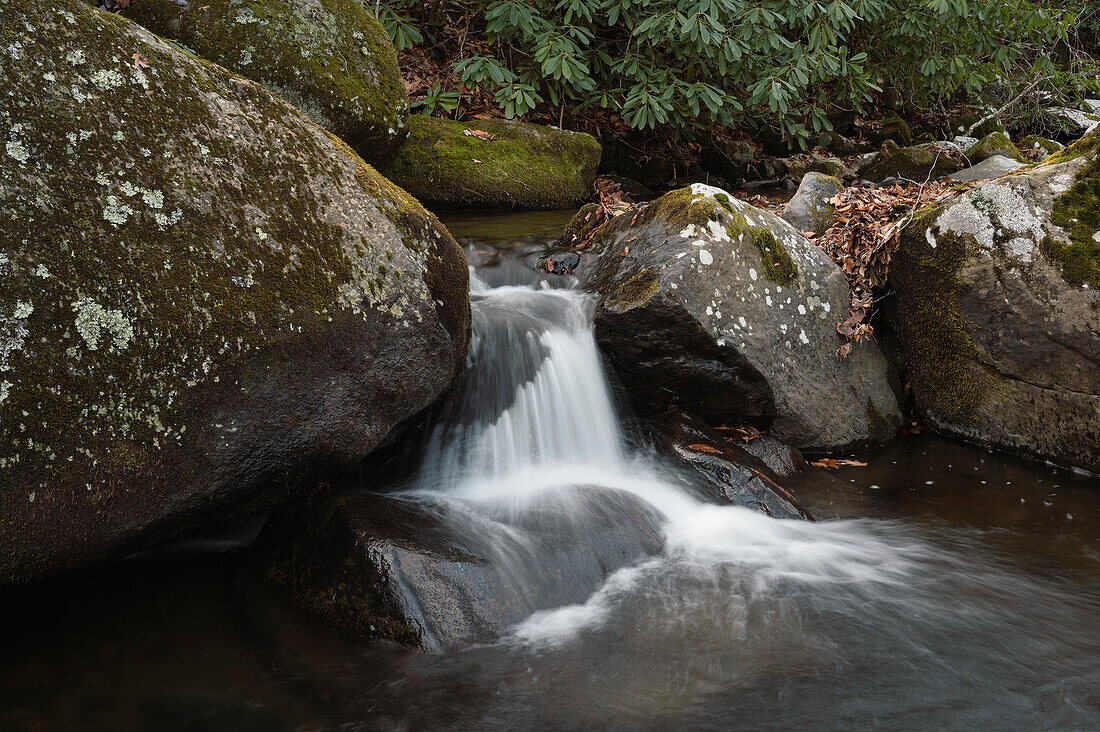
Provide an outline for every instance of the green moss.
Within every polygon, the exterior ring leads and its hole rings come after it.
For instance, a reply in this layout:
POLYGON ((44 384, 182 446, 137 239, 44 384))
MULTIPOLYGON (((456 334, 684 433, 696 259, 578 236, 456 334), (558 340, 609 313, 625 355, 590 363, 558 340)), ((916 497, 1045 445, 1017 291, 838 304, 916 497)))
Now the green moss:
POLYGON ((797 269, 786 250, 769 229, 762 227, 750 227, 750 240, 759 252, 765 277, 770 281, 779 285, 788 286, 794 283, 798 277, 797 269))
POLYGON ((1060 266, 1063 277, 1067 283, 1078 286, 1100 287, 1100 242, 1095 238, 1100 232, 1100 163, 1096 158, 1088 162, 1077 174, 1074 186, 1054 202, 1051 214, 1051 222, 1065 230, 1069 237, 1069 242, 1063 242, 1048 236, 1041 242, 1041 251, 1060 266))
POLYGON ((943 208, 935 207, 921 211, 902 233, 900 244, 891 265, 890 283, 895 295, 891 310, 891 320, 898 338, 917 407, 923 413, 954 424, 966 424, 973 421, 979 408, 996 388, 997 377, 973 343, 970 333, 972 325, 959 314, 956 297, 962 285, 960 273, 967 256, 968 247, 977 246, 971 237, 942 232, 934 224, 943 208), (934 248, 929 244, 926 234, 930 229, 936 243, 934 248))
POLYGON ((386 176, 426 204, 441 208, 476 208, 493 209, 516 208, 536 209, 570 208, 592 196, 592 185, 601 156, 601 146, 589 135, 558 130, 543 126, 500 120, 480 120, 464 123, 417 115, 410 118, 409 139, 392 165, 383 170, 386 176), (478 129, 497 136, 491 141, 464 134, 468 129, 478 129))
POLYGON ((1072 144, 1056 153, 1049 158, 1047 162, 1054 164, 1064 163, 1095 152, 1100 148, 1100 127, 1098 127, 1072 144))
MULTIPOLYGON (((949 138, 962 135, 968 131, 971 126, 978 122, 981 118, 978 114, 970 112, 948 118, 949 138)), ((992 133, 1005 133, 1006 131, 999 119, 995 118, 982 123, 971 133, 980 139, 992 133)))
POLYGON ((994 132, 985 136, 965 153, 967 158, 973 163, 980 162, 994 155, 1001 155, 1023 163, 1027 162, 1019 150, 1004 132, 994 132))
POLYGON ((634 308, 645 302, 660 290, 660 286, 658 274, 656 269, 646 267, 623 281, 616 291, 605 302, 605 307, 615 311, 623 312, 634 308))
POLYGON ((201 56, 256 81, 291 102, 318 123, 349 142, 362 157, 376 165, 389 162, 404 139, 410 103, 398 69, 396 54, 385 31, 358 0, 324 0, 311 5, 290 0, 212 0, 180 6, 172 0, 143 0, 131 5, 122 13, 158 34, 193 49, 201 56))
POLYGON ((884 416, 875 404, 871 398, 868 398, 865 406, 865 410, 870 429, 869 434, 870 440, 875 443, 884 443, 889 441, 895 437, 897 433, 896 424, 884 416))

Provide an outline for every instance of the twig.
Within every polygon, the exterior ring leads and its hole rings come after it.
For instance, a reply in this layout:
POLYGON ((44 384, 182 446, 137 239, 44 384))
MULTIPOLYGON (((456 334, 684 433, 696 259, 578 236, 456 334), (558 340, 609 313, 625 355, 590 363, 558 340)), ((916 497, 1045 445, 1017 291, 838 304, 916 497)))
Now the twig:
POLYGON ((1048 79, 1050 75, 1044 75, 1035 79, 1016 96, 1000 108, 980 119, 972 125, 965 131, 964 136, 970 137, 975 130, 983 124, 999 116, 1006 110, 1025 96, 1036 86, 1040 83, 1048 79))

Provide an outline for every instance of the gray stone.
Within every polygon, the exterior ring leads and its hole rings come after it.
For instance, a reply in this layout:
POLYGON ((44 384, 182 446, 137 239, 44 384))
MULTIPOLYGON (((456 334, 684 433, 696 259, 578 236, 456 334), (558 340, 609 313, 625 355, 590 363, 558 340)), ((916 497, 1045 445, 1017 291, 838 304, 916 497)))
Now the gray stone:
POLYGON ((835 206, 829 201, 843 189, 841 181, 834 177, 815 172, 811 172, 804 176, 798 189, 783 211, 782 218, 790 223, 799 231, 806 232, 822 233, 832 226, 835 221, 834 216, 835 206))
POLYGON ((994 155, 973 166, 954 173, 948 177, 953 180, 965 182, 998 178, 1026 166, 1026 164, 1001 155, 994 155))
POLYGON ((633 405, 643 415, 664 414, 674 402, 712 424, 750 424, 769 429, 775 438, 802 448, 829 449, 892 436, 902 417, 888 378, 889 366, 874 342, 858 344, 847 360, 838 361, 834 352, 845 341, 836 331, 837 322, 847 317, 850 290, 842 272, 826 255, 780 217, 756 209, 711 186, 697 185, 667 194, 639 213, 622 215, 600 227, 594 236, 596 261, 586 271, 586 287, 599 296, 595 322, 597 340, 625 386, 633 405))

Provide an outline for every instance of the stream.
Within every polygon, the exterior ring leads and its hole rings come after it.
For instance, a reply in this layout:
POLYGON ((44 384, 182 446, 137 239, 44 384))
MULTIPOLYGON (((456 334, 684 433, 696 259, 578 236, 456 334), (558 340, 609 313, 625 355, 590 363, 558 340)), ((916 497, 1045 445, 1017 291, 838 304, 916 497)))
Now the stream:
POLYGON ((569 217, 569 211, 526 214, 457 214, 443 219, 465 249, 473 270, 474 343, 463 387, 445 408, 416 473, 391 489, 453 507, 449 515, 488 535, 518 597, 549 571, 537 538, 546 521, 578 527, 570 536, 600 558, 615 551, 584 528, 599 524, 605 496, 625 496, 657 517, 664 548, 600 577, 593 592, 568 592, 580 579, 560 571, 561 599, 536 610, 495 641, 441 654, 357 639, 304 614, 260 580, 246 548, 263 521, 256 518, 109 566, 0 590, 6 620, 0 633, 0 729, 164 730, 725 729, 975 728, 1100 729, 1100 480, 920 433, 859 457, 867 466, 812 471, 784 484, 819 521, 777 520, 746 508, 708 504, 635 433, 592 338, 590 302, 574 288, 574 277, 538 274, 532 266, 569 217))

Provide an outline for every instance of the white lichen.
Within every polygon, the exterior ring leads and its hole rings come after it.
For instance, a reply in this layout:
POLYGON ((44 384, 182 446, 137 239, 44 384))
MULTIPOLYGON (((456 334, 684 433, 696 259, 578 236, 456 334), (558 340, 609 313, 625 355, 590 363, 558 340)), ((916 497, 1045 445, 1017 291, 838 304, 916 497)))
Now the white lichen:
POLYGON ((127 347, 133 336, 133 327, 120 310, 108 310, 93 300, 85 298, 74 303, 73 308, 76 314, 75 325, 77 331, 85 342, 89 350, 98 350, 101 345, 120 351, 127 347))

